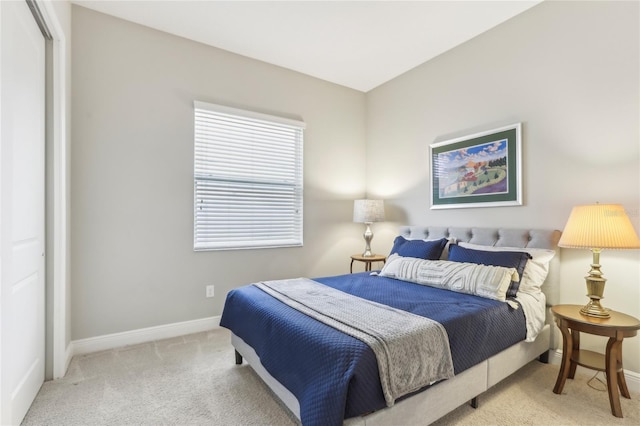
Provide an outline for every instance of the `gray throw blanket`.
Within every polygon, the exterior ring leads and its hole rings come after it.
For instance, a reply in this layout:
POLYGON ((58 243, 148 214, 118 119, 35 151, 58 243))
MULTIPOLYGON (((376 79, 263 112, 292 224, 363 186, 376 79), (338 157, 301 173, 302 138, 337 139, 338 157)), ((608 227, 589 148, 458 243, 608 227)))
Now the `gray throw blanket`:
POLYGON ((383 393, 388 406, 392 406, 397 398, 437 381, 453 377, 454 373, 447 333, 441 324, 430 319, 351 295, 305 278, 270 281, 253 284, 262 290, 293 308, 338 330, 362 341, 371 347, 377 359, 383 393))

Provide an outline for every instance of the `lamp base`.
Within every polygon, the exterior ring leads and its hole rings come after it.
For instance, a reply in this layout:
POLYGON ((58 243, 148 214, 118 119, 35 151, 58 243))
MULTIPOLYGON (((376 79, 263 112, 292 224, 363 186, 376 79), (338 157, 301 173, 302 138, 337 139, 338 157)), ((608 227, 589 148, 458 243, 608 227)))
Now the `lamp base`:
POLYGON ((586 316, 601 318, 610 318, 609 309, 602 307, 600 303, 599 299, 594 299, 592 298, 588 304, 581 308, 580 313, 586 316))
POLYGON ((372 251, 371 250, 370 244, 373 237, 373 233, 370 228, 371 222, 365 222, 366 228, 364 233, 363 236, 366 244, 365 249, 362 255, 364 257, 372 257, 373 255, 372 251))
POLYGON ((600 268, 599 257, 601 250, 599 249, 592 249, 593 257, 593 261, 591 265, 591 269, 588 276, 585 277, 588 295, 587 295, 590 299, 589 303, 579 310, 584 315, 599 318, 609 318, 610 316, 609 310, 601 306, 600 301, 603 297, 606 280, 602 275, 600 268))

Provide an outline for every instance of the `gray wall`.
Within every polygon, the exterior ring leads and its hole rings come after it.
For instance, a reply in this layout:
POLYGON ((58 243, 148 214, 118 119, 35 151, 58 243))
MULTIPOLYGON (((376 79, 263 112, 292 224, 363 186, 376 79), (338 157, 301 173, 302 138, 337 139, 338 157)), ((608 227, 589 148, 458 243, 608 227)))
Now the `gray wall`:
POLYGON ((365 176, 365 97, 363 93, 137 25, 73 5, 73 106, 71 216, 72 340, 220 315, 225 295, 231 288, 263 279, 329 275, 348 272, 349 254, 362 250, 361 228, 351 222, 352 199, 364 196, 365 176), (303 119, 306 123, 304 151, 305 204, 304 248, 193 252, 193 99, 303 119), (206 284, 216 284, 214 299, 204 298, 206 284))
MULTIPOLYGON (((544 2, 509 21, 377 88, 367 94, 367 189, 370 194, 384 198, 391 222, 375 237, 390 244, 399 224, 454 225, 563 228, 573 205, 595 203, 623 203, 639 231, 640 193, 639 19, 638 2, 544 2), (428 148, 432 143, 516 122, 523 123, 523 162, 524 206, 518 207, 430 210, 428 148)), ((600 258, 608 282, 603 305, 640 318, 640 250, 627 251, 605 251, 600 258)), ((562 303, 586 304, 584 277, 592 257, 588 251, 562 249, 562 303)), ((640 339, 630 339, 624 343, 624 368, 640 373, 640 339)), ((603 340, 583 338, 586 346, 603 351, 603 340)))

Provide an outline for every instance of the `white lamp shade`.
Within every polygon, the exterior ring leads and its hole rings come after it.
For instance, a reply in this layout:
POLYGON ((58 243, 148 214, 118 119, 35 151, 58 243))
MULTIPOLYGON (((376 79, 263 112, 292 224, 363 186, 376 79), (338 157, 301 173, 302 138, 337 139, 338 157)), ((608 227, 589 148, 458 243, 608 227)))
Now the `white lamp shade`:
POLYGON ((633 226, 621 204, 593 204, 574 206, 558 244, 560 247, 594 249, 627 249, 640 248, 640 242, 633 226))
POLYGON ((367 223, 380 222, 385 220, 384 205, 383 200, 374 200, 362 199, 360 200, 355 200, 354 203, 353 222, 360 223, 367 223))

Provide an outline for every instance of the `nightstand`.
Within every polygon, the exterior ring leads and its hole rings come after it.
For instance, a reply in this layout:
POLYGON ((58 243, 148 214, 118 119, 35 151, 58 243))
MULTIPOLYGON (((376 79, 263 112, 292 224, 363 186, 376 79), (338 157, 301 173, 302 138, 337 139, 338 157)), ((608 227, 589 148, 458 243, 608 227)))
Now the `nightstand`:
POLYGON ((586 316, 580 313, 581 305, 556 305, 551 309, 563 338, 563 352, 561 366, 553 392, 560 395, 567 378, 574 378, 577 365, 591 369, 605 372, 612 415, 623 418, 619 397, 620 392, 625 398, 630 398, 624 374, 622 362, 622 342, 625 337, 634 337, 640 328, 640 320, 634 317, 610 310, 610 318, 601 318, 586 316), (580 349, 580 332, 584 332, 589 334, 609 337, 604 355, 596 352, 580 349))
POLYGON ((366 257, 361 254, 355 254, 351 256, 350 273, 353 273, 353 261, 365 262, 365 271, 372 271, 372 262, 381 262, 385 263, 386 259, 386 256, 375 254, 366 257))

